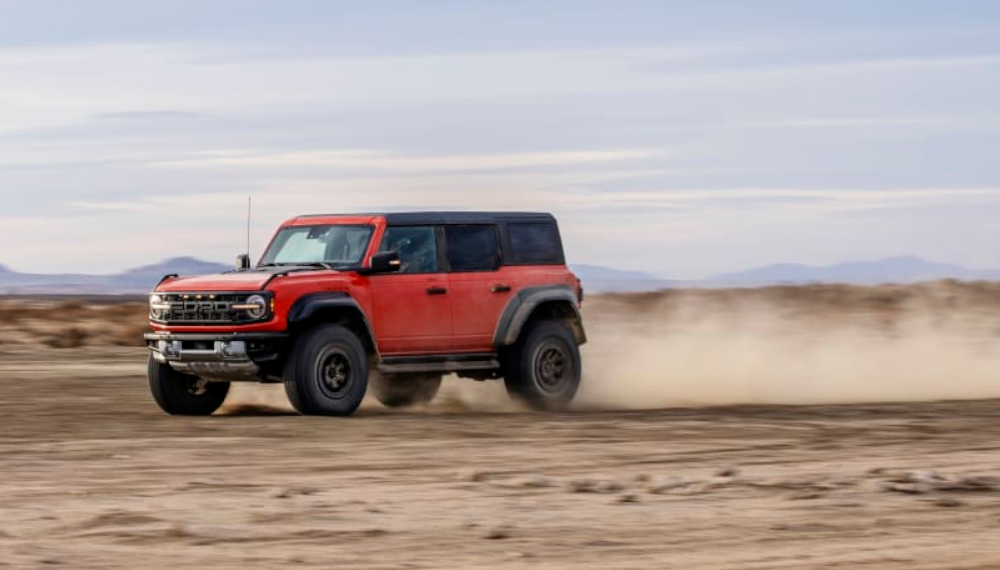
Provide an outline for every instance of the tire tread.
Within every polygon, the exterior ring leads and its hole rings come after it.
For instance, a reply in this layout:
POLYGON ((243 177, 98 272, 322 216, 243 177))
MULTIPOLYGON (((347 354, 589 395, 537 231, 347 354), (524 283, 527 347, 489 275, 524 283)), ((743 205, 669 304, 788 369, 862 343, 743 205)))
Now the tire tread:
POLYGON ((303 415, 317 415, 346 416, 352 414, 360 404, 367 388, 368 358, 360 339, 349 329, 339 324, 323 324, 303 332, 298 338, 290 353, 283 372, 286 395, 294 408, 303 415), (313 385, 317 380, 314 376, 313 361, 320 349, 328 343, 339 343, 354 357, 353 368, 357 374, 355 392, 343 400, 335 400, 323 397, 317 386, 313 385))
POLYGON ((147 377, 151 395, 160 408, 168 414, 174 415, 209 416, 222 405, 228 393, 230 385, 228 382, 212 382, 207 384, 205 395, 195 396, 188 393, 182 382, 191 377, 175 370, 168 364, 157 362, 151 355, 148 362, 147 377))
POLYGON ((559 411, 565 409, 576 395, 582 373, 582 364, 578 346, 570 330, 562 322, 547 319, 532 322, 522 334, 521 339, 501 356, 505 387, 512 397, 523 402, 533 409, 545 411, 559 411), (558 337, 568 346, 573 362, 574 377, 563 393, 553 394, 545 392, 538 387, 533 377, 534 373, 532 364, 529 360, 532 348, 543 339, 552 336, 558 337))

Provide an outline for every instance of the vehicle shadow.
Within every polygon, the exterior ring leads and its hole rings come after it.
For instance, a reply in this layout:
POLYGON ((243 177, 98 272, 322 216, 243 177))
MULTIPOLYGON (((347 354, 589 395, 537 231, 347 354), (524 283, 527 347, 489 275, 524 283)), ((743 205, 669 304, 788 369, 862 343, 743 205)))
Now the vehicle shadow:
POLYGON ((217 415, 224 416, 248 416, 252 417, 269 416, 295 416, 300 414, 292 410, 263 404, 234 404, 236 405, 227 406, 219 410, 217 415))

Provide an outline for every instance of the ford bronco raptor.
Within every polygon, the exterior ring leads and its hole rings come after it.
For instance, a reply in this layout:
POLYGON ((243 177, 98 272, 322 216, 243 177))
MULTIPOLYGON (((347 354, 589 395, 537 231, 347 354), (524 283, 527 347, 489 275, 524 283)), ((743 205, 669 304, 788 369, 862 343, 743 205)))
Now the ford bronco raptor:
POLYGON ((446 372, 478 380, 503 378, 508 393, 536 409, 557 410, 567 406, 577 391, 581 376, 580 346, 586 339, 579 307, 583 296, 580 280, 566 267, 558 226, 551 214, 453 212, 300 216, 282 223, 257 265, 251 269, 248 256, 239 256, 236 270, 218 275, 189 277, 165 276, 149 296, 148 379, 153 398, 167 414, 210 415, 223 403, 232 381, 283 382, 292 405, 302 414, 347 416, 357 409, 370 385, 376 399, 390 407, 427 403, 433 399, 446 372))

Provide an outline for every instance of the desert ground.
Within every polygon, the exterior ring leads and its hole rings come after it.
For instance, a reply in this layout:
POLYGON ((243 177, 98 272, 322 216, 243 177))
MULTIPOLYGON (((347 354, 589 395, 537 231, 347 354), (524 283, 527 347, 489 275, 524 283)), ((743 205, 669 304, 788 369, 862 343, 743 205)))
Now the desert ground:
POLYGON ((781 568, 964 569, 1000 567, 1000 344, 1000 284, 943 282, 899 287, 824 286, 597 296, 586 300, 584 313, 591 339, 584 351, 586 373, 578 404, 567 413, 545 414, 526 411, 507 401, 502 385, 449 378, 439 399, 423 409, 388 410, 368 401, 352 419, 309 418, 293 415, 279 386, 237 385, 220 414, 207 418, 168 417, 159 411, 146 392, 142 304, 115 299, 0 299, 0 567, 131 568, 661 568, 748 569, 781 568))

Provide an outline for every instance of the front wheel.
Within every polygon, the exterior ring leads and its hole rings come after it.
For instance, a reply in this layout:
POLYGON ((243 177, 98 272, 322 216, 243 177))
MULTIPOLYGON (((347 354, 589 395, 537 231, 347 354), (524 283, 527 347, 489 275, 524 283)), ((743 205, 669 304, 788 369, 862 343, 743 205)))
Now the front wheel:
POLYGON ((285 365, 283 376, 287 396, 296 410, 305 415, 319 415, 344 416, 352 414, 359 406, 367 390, 368 358, 359 338, 346 327, 339 325, 322 325, 305 332, 298 339, 285 365))
POLYGON ((442 380, 441 374, 386 374, 375 371, 370 378, 372 391, 376 399, 384 405, 391 408, 427 404, 433 400, 439 390, 442 380))
POLYGON ((562 322, 545 320, 534 323, 514 346, 510 347, 504 359, 504 380, 506 389, 511 396, 538 410, 561 410, 567 407, 574 397, 579 387, 582 369, 579 348, 572 334, 562 322))
POLYGON ((148 364, 148 381, 152 396, 161 409, 171 415, 209 416, 221 406, 230 388, 229 382, 208 382, 202 379, 176 371, 169 364, 157 362, 151 355, 148 364))

